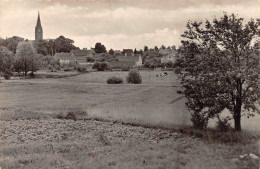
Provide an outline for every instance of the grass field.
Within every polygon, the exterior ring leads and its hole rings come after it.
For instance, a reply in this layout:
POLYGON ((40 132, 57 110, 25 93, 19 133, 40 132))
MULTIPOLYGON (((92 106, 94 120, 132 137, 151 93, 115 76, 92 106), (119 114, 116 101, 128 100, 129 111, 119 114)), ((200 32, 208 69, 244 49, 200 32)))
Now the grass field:
MULTIPOLYGON (((175 74, 169 71, 166 77, 156 77, 161 71, 140 71, 144 82, 138 85, 126 84, 125 79, 128 72, 121 72, 92 72, 64 78, 16 79, 7 81, 3 80, 0 84, 0 167, 5 168, 249 168, 257 168, 258 161, 247 160, 243 161, 236 160, 241 154, 252 153, 259 155, 259 148, 255 139, 243 147, 244 143, 228 144, 209 142, 170 130, 161 128, 175 128, 191 125, 189 112, 185 107, 185 99, 175 92, 181 89, 175 74), (57 119, 55 115, 74 110, 86 112, 85 118, 75 121, 71 120, 57 119), (111 76, 115 76, 124 78, 124 84, 112 85, 106 84, 106 79, 111 76), (150 126, 156 128, 149 128, 140 126, 150 126)), ((241 125, 249 130, 260 131, 257 117, 253 120, 249 120, 241 125)))

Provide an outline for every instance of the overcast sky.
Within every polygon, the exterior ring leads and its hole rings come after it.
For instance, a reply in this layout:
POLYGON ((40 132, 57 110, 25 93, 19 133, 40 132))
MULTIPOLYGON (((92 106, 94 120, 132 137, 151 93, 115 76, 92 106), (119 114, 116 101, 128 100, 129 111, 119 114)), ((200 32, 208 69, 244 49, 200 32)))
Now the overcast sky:
POLYGON ((75 40, 75 45, 81 48, 88 47, 86 48, 94 47, 96 42, 100 42, 105 45, 107 49, 114 48, 112 49, 135 48, 139 49, 146 45, 152 48, 156 46, 160 47, 163 43, 165 46, 180 45, 180 36, 185 29, 186 24, 188 20, 203 20, 207 19, 211 20, 214 16, 218 17, 222 15, 224 11, 237 14, 247 20, 251 18, 260 18, 260 0, 167 0, 0 0, 0 37, 4 38, 16 35, 27 39, 34 40, 34 34, 38 12, 39 9, 43 31, 43 35, 44 39, 54 39, 61 35, 69 38, 75 40))

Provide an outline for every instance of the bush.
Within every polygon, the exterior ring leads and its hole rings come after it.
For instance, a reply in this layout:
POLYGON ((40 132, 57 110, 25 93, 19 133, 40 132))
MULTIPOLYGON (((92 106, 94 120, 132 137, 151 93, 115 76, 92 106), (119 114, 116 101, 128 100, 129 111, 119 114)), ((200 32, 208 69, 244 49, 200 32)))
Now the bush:
POLYGON ((61 119, 71 119, 75 121, 81 119, 85 116, 87 116, 87 112, 79 109, 70 109, 66 111, 63 111, 59 112, 56 116, 56 118, 61 119))
POLYGON ((76 66, 76 70, 79 72, 83 73, 87 72, 87 68, 84 66, 76 66))
POLYGON ((201 130, 207 128, 208 120, 208 116, 207 118, 205 113, 195 112, 191 114, 191 120, 193 124, 193 127, 201 130))
POLYGON ((218 116, 218 121, 216 122, 216 126, 217 130, 221 131, 222 132, 226 132, 230 130, 231 126, 229 122, 228 123, 229 119, 228 118, 222 119, 221 120, 218 116))
POLYGON ((122 84, 123 83, 123 79, 119 77, 116 77, 112 76, 114 77, 109 77, 107 80, 107 84, 122 84))
POLYGON ((7 80, 9 80, 12 74, 11 71, 6 71, 4 74, 4 78, 7 80))
POLYGON ((65 72, 74 70, 70 68, 64 68, 64 70, 65 72))
POLYGON ((138 70, 131 70, 128 75, 126 80, 127 80, 128 83, 139 84, 143 83, 142 82, 142 79, 140 74, 138 70))
POLYGON ((99 71, 103 71, 110 70, 110 67, 108 63, 104 62, 96 62, 93 66, 93 67, 91 68, 96 69, 99 71))

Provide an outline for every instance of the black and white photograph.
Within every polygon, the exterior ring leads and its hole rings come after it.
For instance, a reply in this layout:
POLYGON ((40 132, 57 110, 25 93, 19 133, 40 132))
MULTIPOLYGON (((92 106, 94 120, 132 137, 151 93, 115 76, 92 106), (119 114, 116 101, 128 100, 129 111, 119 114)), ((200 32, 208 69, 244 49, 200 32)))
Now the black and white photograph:
POLYGON ((260 169, 260 0, 0 0, 0 169, 260 169))

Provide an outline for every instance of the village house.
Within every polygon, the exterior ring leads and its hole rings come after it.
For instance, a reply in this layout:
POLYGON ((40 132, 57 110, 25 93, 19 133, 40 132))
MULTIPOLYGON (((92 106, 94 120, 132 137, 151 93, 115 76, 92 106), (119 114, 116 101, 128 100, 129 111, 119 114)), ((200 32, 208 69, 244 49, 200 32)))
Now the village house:
POLYGON ((160 54, 162 55, 161 59, 161 63, 166 63, 170 62, 174 63, 175 62, 177 53, 176 50, 172 49, 160 49, 159 51, 159 55, 160 54))
POLYGON ((111 68, 128 68, 137 67, 142 65, 142 58, 140 54, 135 54, 137 55, 131 54, 129 54, 125 53, 125 56, 120 56, 118 57, 118 61, 116 62, 111 62, 110 64, 111 68))
POLYGON ((76 61, 76 58, 73 53, 56 53, 54 56, 54 60, 58 61, 60 64, 61 65, 67 65, 72 63, 76 63, 77 59, 76 61))
POLYGON ((87 58, 93 58, 94 56, 94 51, 90 50, 82 49, 84 50, 71 50, 70 54, 71 53, 74 54, 75 58, 76 58, 76 62, 81 65, 86 65, 87 63, 87 58))

